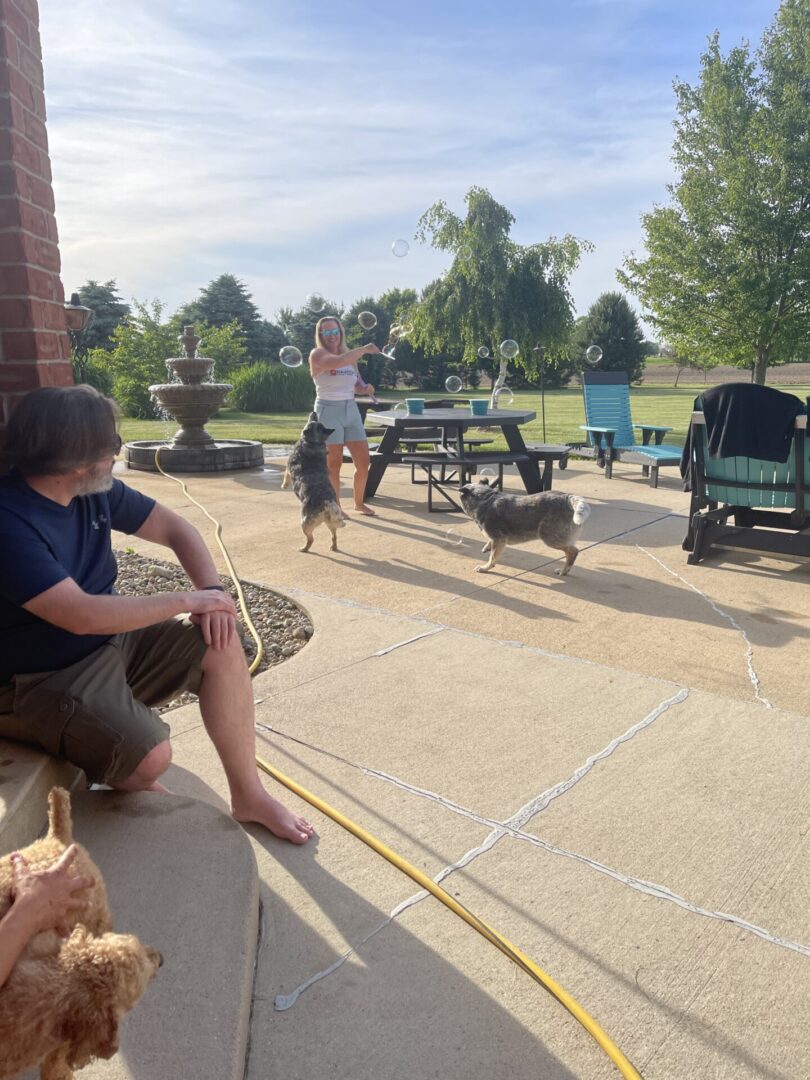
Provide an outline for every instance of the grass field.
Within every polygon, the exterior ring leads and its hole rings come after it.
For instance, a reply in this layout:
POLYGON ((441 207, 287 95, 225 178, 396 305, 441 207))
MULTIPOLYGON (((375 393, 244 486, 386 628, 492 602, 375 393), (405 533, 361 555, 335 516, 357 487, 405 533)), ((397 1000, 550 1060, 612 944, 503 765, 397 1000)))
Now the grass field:
MULTIPOLYGON (((634 422, 655 423, 674 428, 665 441, 680 444, 685 437, 694 398, 706 387, 702 384, 676 388, 640 387, 631 389, 631 404, 634 422)), ((206 427, 216 439, 232 438, 253 439, 269 444, 287 444, 296 441, 308 414, 253 414, 224 409, 206 427)), ((585 422, 581 388, 568 388, 563 390, 547 391, 545 397, 546 441, 553 443, 584 441, 584 434, 578 427, 585 422)), ((170 438, 178 426, 174 421, 143 421, 124 418, 120 426, 123 441, 170 438)), ((512 408, 536 411, 537 418, 522 428, 526 441, 542 442, 541 403, 539 390, 516 392, 512 408)), ((416 395, 413 391, 385 391, 384 397, 387 401, 416 395)), ((789 391, 802 398, 810 394, 810 386, 790 386, 789 391)), ((473 391, 461 391, 457 408, 471 396, 487 396, 473 391)), ((503 439, 498 438, 492 449, 506 449, 503 439)), ((447 397, 447 394, 427 393, 425 397, 447 397)))

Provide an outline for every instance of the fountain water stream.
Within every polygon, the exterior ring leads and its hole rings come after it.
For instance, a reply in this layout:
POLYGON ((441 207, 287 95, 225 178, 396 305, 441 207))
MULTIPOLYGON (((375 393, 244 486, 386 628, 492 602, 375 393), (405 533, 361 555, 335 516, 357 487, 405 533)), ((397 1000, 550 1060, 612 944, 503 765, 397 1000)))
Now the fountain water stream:
POLYGON ((165 413, 180 423, 179 429, 170 440, 134 441, 124 445, 124 458, 129 468, 156 471, 155 452, 160 447, 160 463, 167 471, 212 472, 257 467, 263 464, 262 443, 251 440, 215 440, 205 428, 206 423, 222 405, 231 388, 231 384, 210 382, 213 372, 214 360, 196 355, 200 339, 195 333, 193 325, 187 325, 178 339, 183 347, 185 355, 166 360, 167 368, 176 381, 149 386, 150 392, 165 413))

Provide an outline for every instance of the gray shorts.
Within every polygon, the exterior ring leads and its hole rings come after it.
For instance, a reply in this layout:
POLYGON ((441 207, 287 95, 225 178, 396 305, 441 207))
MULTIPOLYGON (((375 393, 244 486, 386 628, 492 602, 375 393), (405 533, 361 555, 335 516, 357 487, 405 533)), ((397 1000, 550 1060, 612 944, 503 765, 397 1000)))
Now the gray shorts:
POLYGON ((170 729, 153 707, 172 699, 185 691, 197 692, 202 678, 201 664, 207 648, 198 627, 186 619, 179 618, 115 636, 84 659, 62 670, 17 676, 7 685, 0 685, 0 736, 32 744, 54 756, 64 758, 84 771, 89 781, 111 784, 127 778, 154 747, 169 738, 170 729))
POLYGON ((336 401, 324 401, 316 399, 314 409, 320 421, 325 427, 334 429, 333 434, 326 439, 326 445, 343 445, 350 442, 368 441, 358 406, 354 400, 336 401))

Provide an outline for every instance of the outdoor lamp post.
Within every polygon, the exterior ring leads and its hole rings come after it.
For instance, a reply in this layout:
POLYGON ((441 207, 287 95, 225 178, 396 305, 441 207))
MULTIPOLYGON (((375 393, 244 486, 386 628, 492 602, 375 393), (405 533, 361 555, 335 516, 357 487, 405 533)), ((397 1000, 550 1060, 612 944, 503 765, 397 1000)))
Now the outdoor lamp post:
POLYGON ((92 309, 82 304, 78 293, 73 293, 69 301, 64 304, 66 316, 67 331, 71 345, 72 356, 79 375, 84 380, 86 359, 88 349, 84 341, 84 332, 92 320, 94 313, 92 309))
POLYGON ((543 442, 546 443, 546 428, 545 415, 544 392, 544 375, 545 349, 543 345, 539 344, 532 349, 537 358, 540 376, 541 401, 542 423, 543 442))

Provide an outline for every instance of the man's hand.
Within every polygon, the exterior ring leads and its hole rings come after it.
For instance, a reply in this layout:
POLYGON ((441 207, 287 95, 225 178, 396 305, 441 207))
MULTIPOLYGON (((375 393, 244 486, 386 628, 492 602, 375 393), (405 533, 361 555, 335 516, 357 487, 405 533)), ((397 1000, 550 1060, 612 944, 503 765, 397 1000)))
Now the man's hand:
POLYGON ((191 621, 200 627, 206 645, 218 649, 224 649, 230 645, 236 632, 236 605, 230 594, 217 590, 200 590, 187 594, 191 621))
POLYGON ((216 649, 223 649, 230 645, 236 632, 236 621, 234 616, 223 612, 212 612, 203 614, 192 614, 189 620, 200 627, 204 641, 207 645, 216 649))
POLYGON ((25 920, 25 925, 31 936, 39 932, 54 929, 65 935, 70 931, 65 919, 68 914, 86 909, 88 905, 87 899, 78 898, 75 894, 92 886, 95 881, 89 877, 70 875, 70 869, 78 852, 77 846, 73 843, 63 853, 57 862, 45 870, 32 871, 24 857, 19 853, 11 854, 14 898, 13 906, 25 920))

